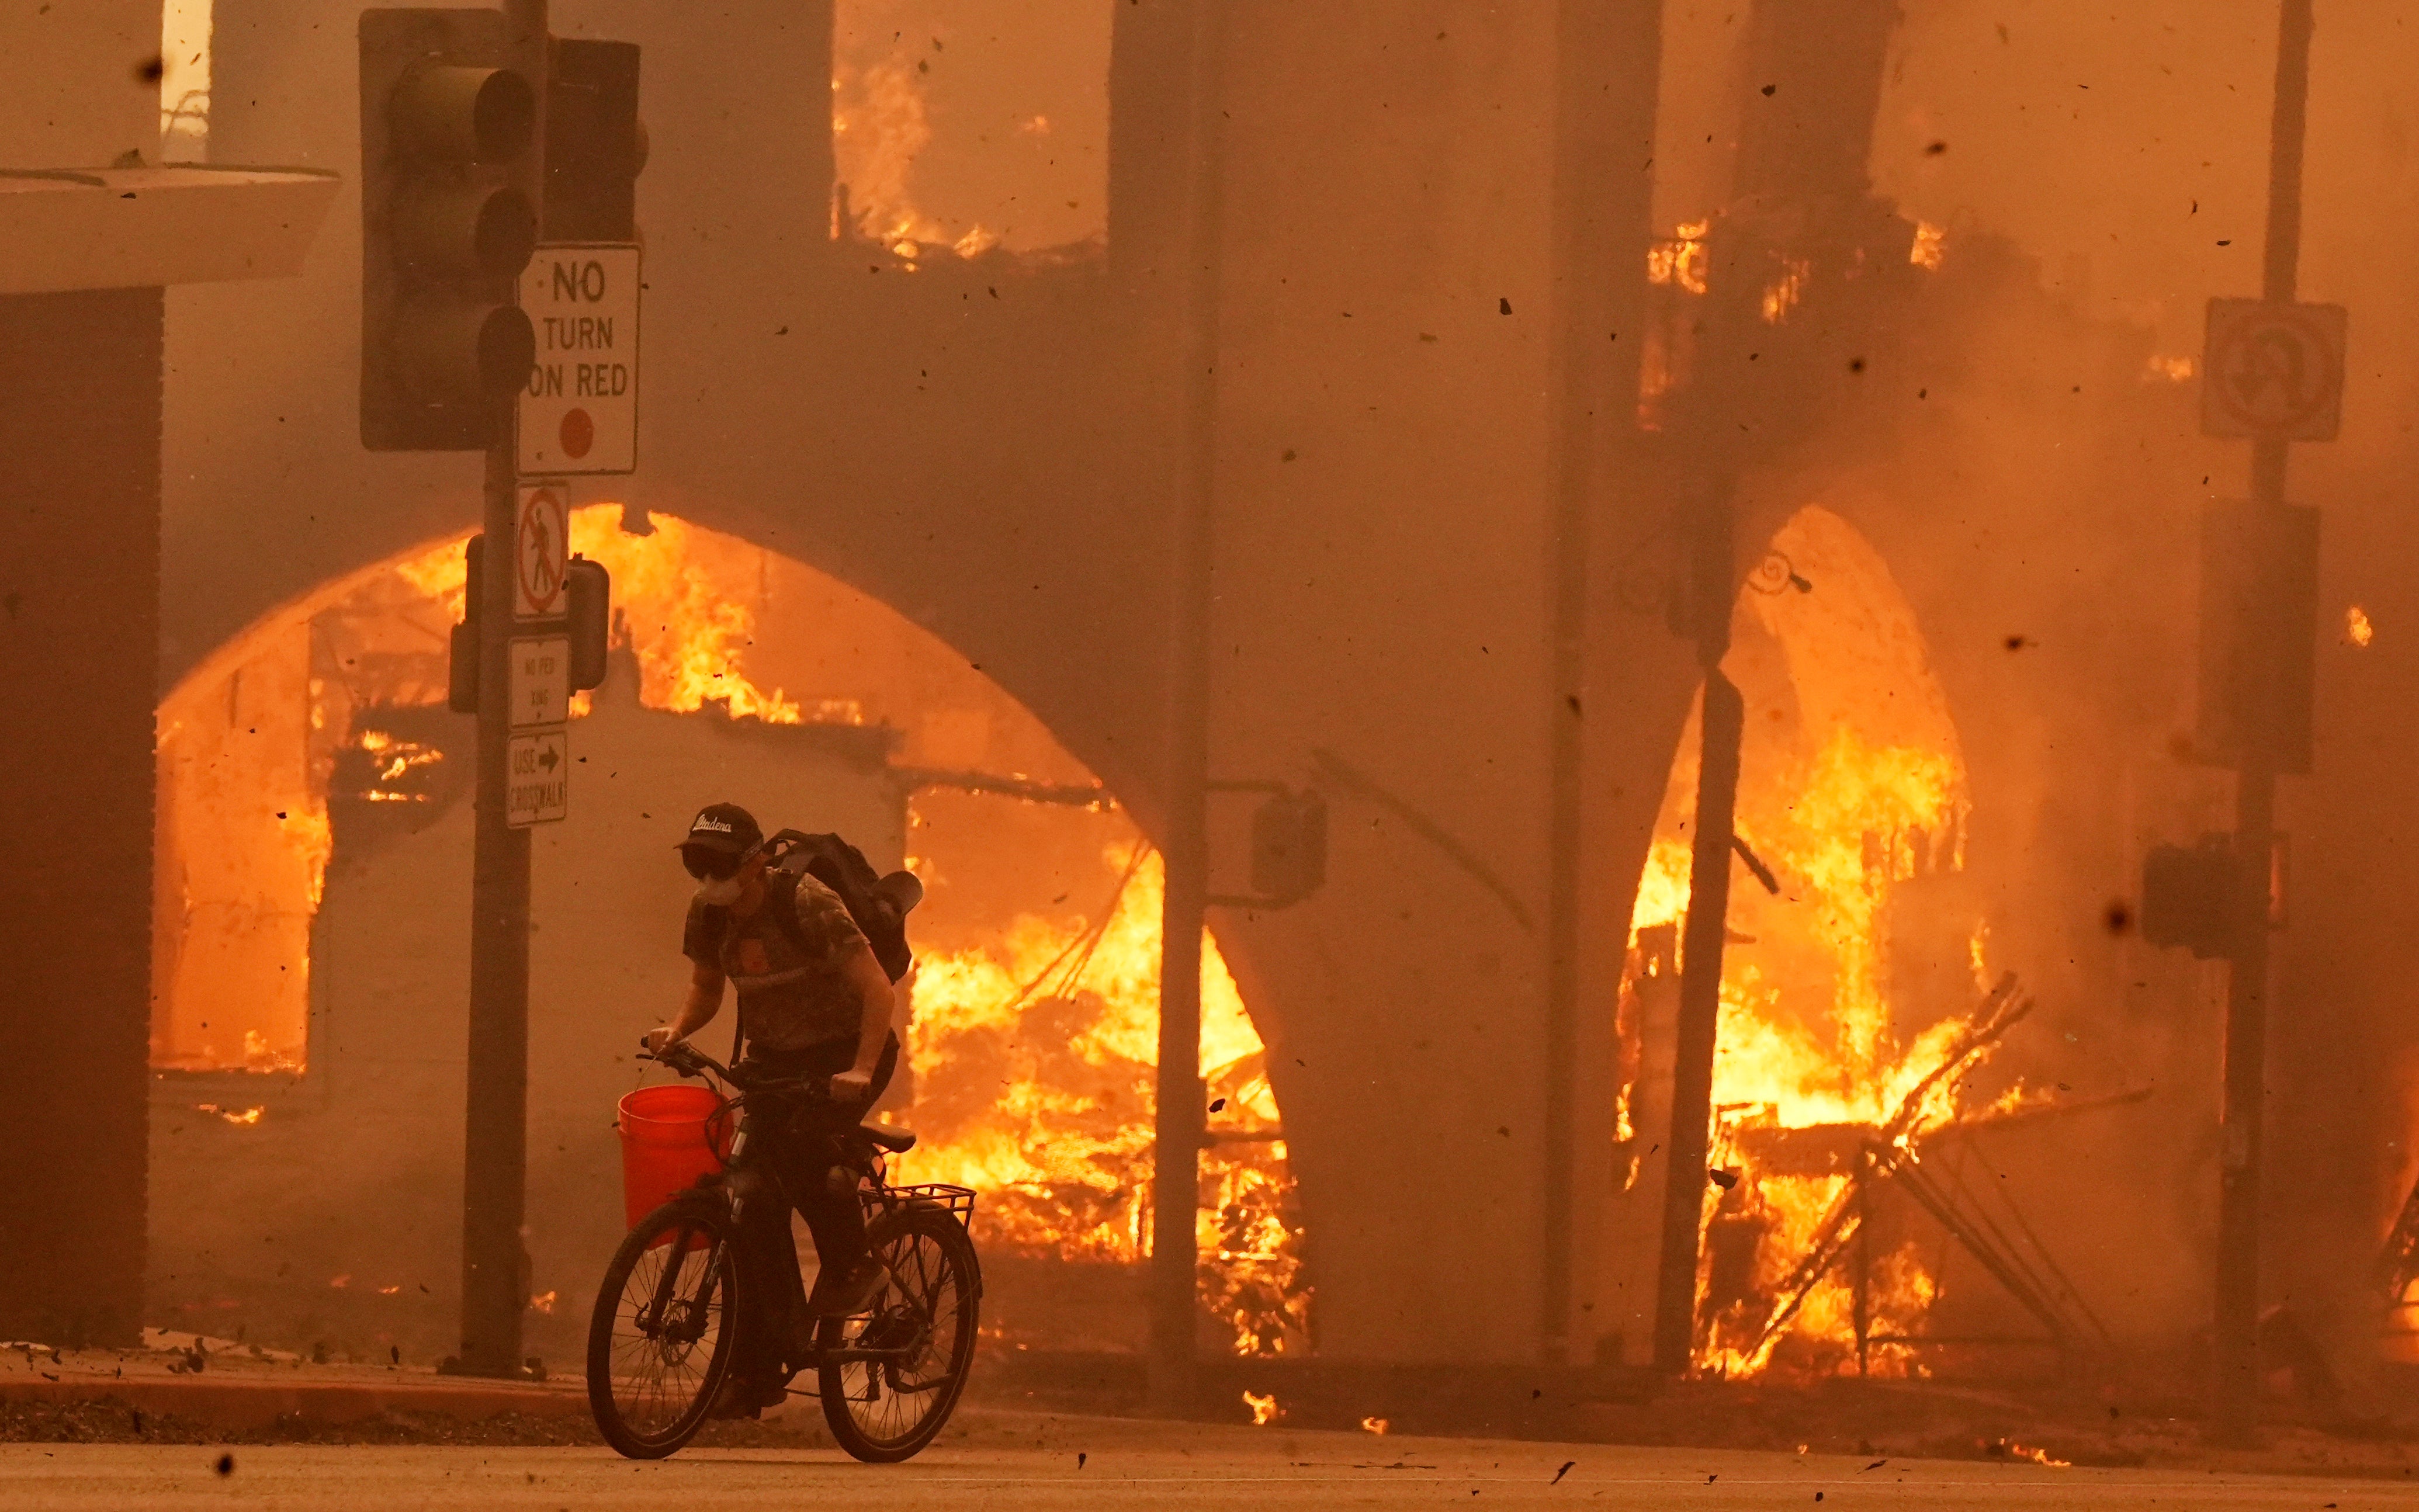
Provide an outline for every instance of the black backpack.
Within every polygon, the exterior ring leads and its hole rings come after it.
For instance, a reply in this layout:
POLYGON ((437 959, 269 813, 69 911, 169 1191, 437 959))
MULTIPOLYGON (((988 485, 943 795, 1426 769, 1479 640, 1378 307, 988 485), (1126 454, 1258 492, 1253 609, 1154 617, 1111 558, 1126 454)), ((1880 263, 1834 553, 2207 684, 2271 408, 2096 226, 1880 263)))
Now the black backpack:
POLYGON ((876 872, 858 849, 835 834, 811 835, 793 829, 782 829, 766 841, 774 874, 788 879, 779 895, 778 916, 786 930, 794 933, 798 926, 793 896, 798 876, 811 875, 840 897, 893 983, 904 978, 914 959, 905 938, 905 916, 922 900, 922 885, 912 873, 902 871, 885 876, 876 872))

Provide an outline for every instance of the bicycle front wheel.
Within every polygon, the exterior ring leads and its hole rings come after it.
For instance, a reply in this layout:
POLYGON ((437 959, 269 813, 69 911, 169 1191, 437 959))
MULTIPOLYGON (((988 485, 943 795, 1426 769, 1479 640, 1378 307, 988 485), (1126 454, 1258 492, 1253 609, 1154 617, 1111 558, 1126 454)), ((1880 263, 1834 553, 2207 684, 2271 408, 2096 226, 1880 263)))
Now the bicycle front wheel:
POLYGON ((945 1424, 963 1390, 976 1348, 980 1284, 975 1247, 959 1221, 939 1208, 910 1206, 876 1219, 868 1231, 871 1252, 890 1272, 890 1281, 861 1315, 819 1322, 819 1391, 825 1419, 839 1445, 860 1461, 904 1461, 929 1444, 945 1424))
POLYGON ((595 1422, 607 1442, 626 1458, 661 1458, 683 1447, 701 1427, 728 1371, 737 1325, 740 1285, 735 1226, 723 1204, 690 1196, 674 1199, 651 1212, 626 1236, 611 1259, 592 1315, 587 1358, 587 1388, 595 1422))

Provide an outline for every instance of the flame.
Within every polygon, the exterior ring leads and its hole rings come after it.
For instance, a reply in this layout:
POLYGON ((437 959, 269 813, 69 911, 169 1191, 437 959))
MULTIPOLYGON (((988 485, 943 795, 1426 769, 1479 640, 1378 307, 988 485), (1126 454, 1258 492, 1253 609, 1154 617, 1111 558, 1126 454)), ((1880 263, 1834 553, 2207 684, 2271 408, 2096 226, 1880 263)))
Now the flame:
MULTIPOLYGON (((384 731, 373 729, 361 732, 352 745, 377 758, 375 780, 379 783, 393 783, 419 767, 442 762, 446 756, 442 750, 415 742, 397 739, 384 731)), ((373 801, 426 801, 426 794, 400 794, 375 788, 362 795, 373 801)))
POLYGON ((2016 1442, 2005 1440, 1985 1443, 1986 1452, 2010 1458, 2022 1459, 2055 1468, 2072 1468, 2072 1461, 2052 1457, 2046 1450, 2026 1446, 2016 1442))
MULTIPOLYGON (((1764 1308, 1848 1179, 1760 1171, 1738 1137, 1751 1129, 1882 1124, 1961 1041, 1964 1002, 1924 1004, 1923 1027, 1897 1028, 1887 945, 1893 888, 1963 869, 1966 801, 1963 758, 1906 609, 1880 561, 1838 517, 1808 509, 1776 539, 1810 592, 1742 594, 1742 616, 1763 632, 1764 661, 1733 674, 1749 696, 1749 732, 1734 828, 1782 885, 1775 899, 1738 873, 1729 923, 1738 943, 1725 952, 1714 1067, 1715 1163, 1736 1177, 1710 1191, 1704 1221, 1752 1238, 1751 1296, 1712 1296, 1715 1243, 1703 1246, 1701 1370, 1729 1374, 1763 1370, 1784 1341, 1795 1340, 1818 1358, 1854 1337, 1854 1292, 1837 1275, 1817 1285, 1786 1329, 1761 1338, 1764 1308)), ((1631 922, 1632 961, 1661 970, 1638 949, 1642 931, 1682 921, 1688 905, 1699 717, 1692 713, 1641 874, 1631 922)), ((1870 1302, 1886 1333, 1904 1334, 1938 1294, 1923 1257, 1912 1246, 1873 1256, 1870 1302)), ((1958 1114, 1962 1082, 1946 1076, 1925 1088, 1910 1139, 1958 1114)), ((1980 977, 1988 935, 1978 925, 1955 943, 1980 977)), ((1875 1346, 1872 1368, 1893 1374, 1915 1368, 1905 1350, 1875 1346)), ((1624 982, 1626 1001, 1645 983, 1624 982)))
POLYGON ((2165 381, 2179 383, 2191 381, 2197 370, 2197 361, 2190 355, 2171 356, 2154 354, 2147 359, 2143 376, 2143 381, 2165 381))
POLYGON ((379 1296, 390 1296, 399 1294, 402 1288, 399 1283, 375 1288, 379 1296))
POLYGON ((1768 324, 1780 324, 1802 300, 1810 273, 1810 264, 1804 259, 1785 259, 1780 277, 1764 290, 1761 302, 1762 318, 1768 324))
MULTIPOLYGON (((1010 1252, 1133 1263, 1149 1254, 1163 870, 1157 855, 1134 841, 1105 857, 1121 884, 1104 914, 1066 923, 1027 914, 982 949, 921 955, 913 985, 908 1055, 920 1145, 896 1163, 901 1180, 963 1184, 981 1194, 975 1218, 983 1242, 1010 1252)), ((1307 1308, 1281 1138, 1214 1142, 1204 1151, 1198 1236, 1203 1300, 1234 1328, 1237 1353, 1278 1353, 1302 1336, 1307 1308)), ((1270 1134, 1277 1129, 1277 1109, 1263 1069, 1263 1048, 1213 938, 1203 933, 1201 1067, 1214 1103, 1213 1133, 1270 1134)))
POLYGON ((266 1107, 256 1105, 239 1110, 226 1108, 215 1103, 195 1104, 196 1111, 214 1115, 231 1124, 247 1127, 259 1124, 265 1115, 266 1107))
POLYGON ((1253 1426, 1270 1426, 1282 1415, 1282 1410, 1273 1393, 1263 1396, 1255 1394, 1246 1389, 1241 1394, 1242 1399, 1253 1414, 1253 1426))
MULTIPOLYGON (((893 52, 859 66, 840 59, 834 68, 833 136, 836 173, 854 224, 840 225, 839 198, 834 204, 834 238, 850 229, 912 264, 932 246, 945 247, 962 258, 975 258, 999 243, 999 233, 978 223, 957 235, 917 205, 913 184, 916 161, 932 143, 932 133, 918 69, 901 53, 893 52)), ((1048 135, 1051 129, 1046 116, 1034 116, 1017 123, 1021 134, 1048 135)))
POLYGON ((1676 286, 1692 295, 1704 295, 1708 289, 1706 240, 1710 228, 1710 220, 1679 224, 1673 238, 1650 244, 1645 270, 1651 284, 1676 286))
POLYGON ((611 575, 625 638, 635 650, 640 671, 639 701, 650 707, 690 713, 717 702, 732 718, 756 717, 769 723, 800 724, 804 712, 778 687, 767 694, 740 671, 756 625, 757 608, 748 595, 729 591, 746 569, 734 557, 754 553, 724 538, 710 545, 704 533, 674 517, 653 515, 654 532, 637 536, 619 530, 620 508, 607 503, 575 511, 571 530, 573 550, 603 563, 611 575))
POLYGON ((2373 625, 2363 606, 2353 605, 2348 608, 2346 618, 2346 639, 2356 647, 2365 647, 2371 644, 2374 637, 2373 625))
POLYGON ((1360 1426, 1363 1429, 1378 1436, 1383 1436, 1389 1431, 1390 1424, 1388 1419, 1365 1415, 1361 1421, 1360 1426))
POLYGON ((1938 270, 1945 259, 1947 227, 1919 220, 1916 225, 1909 248, 1909 264, 1930 270, 1938 270))
POLYGON ((529 1301, 529 1308, 542 1314, 550 1315, 554 1312, 558 1297, 557 1290, 550 1289, 541 1294, 533 1294, 529 1301))

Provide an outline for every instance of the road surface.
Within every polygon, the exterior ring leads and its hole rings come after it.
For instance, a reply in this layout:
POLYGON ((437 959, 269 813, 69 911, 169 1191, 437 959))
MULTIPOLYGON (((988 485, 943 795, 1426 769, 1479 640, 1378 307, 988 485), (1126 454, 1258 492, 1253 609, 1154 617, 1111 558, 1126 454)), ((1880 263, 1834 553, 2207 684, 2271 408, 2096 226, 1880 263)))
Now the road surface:
POLYGON ((1547 1444, 1102 1421, 1095 1434, 1080 1420, 1058 1419, 1051 1432, 1022 1443, 991 1431, 935 1448, 902 1467, 863 1467, 828 1449, 691 1450, 667 1462, 630 1463, 601 1448, 0 1444, 0 1504, 13 1512, 247 1506, 371 1512, 631 1508, 631 1512, 694 1512, 830 1504, 898 1512, 1097 1508, 1104 1512, 1248 1512, 1327 1507, 1641 1508, 1738 1512, 1821 1506, 1822 1511, 2067 1512, 2071 1509, 2419 1510, 2419 1480, 2348 1480, 2163 1470, 2111 1470, 1985 1462, 1850 1458, 1753 1452, 1547 1444))

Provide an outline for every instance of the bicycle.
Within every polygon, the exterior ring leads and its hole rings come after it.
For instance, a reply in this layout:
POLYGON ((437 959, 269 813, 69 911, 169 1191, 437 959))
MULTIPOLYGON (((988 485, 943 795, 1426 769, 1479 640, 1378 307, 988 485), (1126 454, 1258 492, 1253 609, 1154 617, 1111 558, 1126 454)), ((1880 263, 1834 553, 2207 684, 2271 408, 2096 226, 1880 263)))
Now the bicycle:
MULTIPOLYGON (((739 1118, 723 1167, 657 1207, 629 1231, 609 1263, 591 1318, 586 1373, 592 1411, 607 1442, 628 1458, 661 1458, 684 1447, 705 1423, 730 1371, 736 1343, 763 1315, 750 1299, 787 1287, 791 1318, 806 1317, 803 1281, 794 1262, 767 1277, 739 1241, 739 1219, 749 1202, 778 1201, 786 1216, 794 1206, 775 1163, 750 1158, 747 1098, 806 1088, 820 1078, 769 1078, 737 1072, 684 1044, 672 1044, 654 1057, 684 1076, 711 1075, 730 1090, 723 1116, 739 1118)), ((866 1123, 840 1136, 847 1165, 856 1169, 871 1253, 890 1275, 861 1313, 816 1319, 810 1348, 785 1344, 783 1365, 793 1381, 811 1368, 825 1422, 838 1444, 859 1461, 898 1462, 917 1454, 935 1438, 963 1394, 976 1345, 981 1283, 978 1257, 968 1230, 976 1194, 968 1188, 938 1184, 889 1185, 884 1157, 912 1149, 914 1134, 866 1123)))

